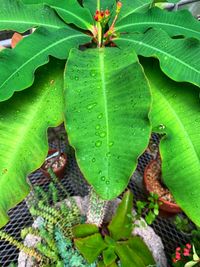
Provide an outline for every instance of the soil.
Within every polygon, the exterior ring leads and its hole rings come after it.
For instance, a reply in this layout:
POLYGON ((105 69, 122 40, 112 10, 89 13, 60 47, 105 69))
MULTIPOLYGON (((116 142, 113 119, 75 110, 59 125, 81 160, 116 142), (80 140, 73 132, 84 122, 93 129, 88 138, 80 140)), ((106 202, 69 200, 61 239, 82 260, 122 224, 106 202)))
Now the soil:
POLYGON ((160 165, 158 162, 154 162, 151 166, 151 168, 147 170, 146 176, 149 184, 150 190, 151 191, 159 196, 159 198, 161 198, 172 203, 175 203, 175 201, 172 195, 163 183, 162 184, 161 175, 160 165))
POLYGON ((58 157, 54 157, 47 160, 46 161, 43 166, 44 171, 45 170, 48 170, 49 167, 52 167, 53 171, 54 171, 59 168, 63 167, 65 163, 65 158, 62 154, 58 157))

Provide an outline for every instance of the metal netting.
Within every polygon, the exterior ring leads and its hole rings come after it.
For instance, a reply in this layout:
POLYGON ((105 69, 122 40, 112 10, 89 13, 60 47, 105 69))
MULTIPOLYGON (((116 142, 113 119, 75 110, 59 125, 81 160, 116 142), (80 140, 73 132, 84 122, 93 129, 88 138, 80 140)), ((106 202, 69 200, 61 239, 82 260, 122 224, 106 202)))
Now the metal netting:
MULTIPOLYGON (((61 181, 63 185, 71 195, 76 195, 85 196, 88 192, 89 187, 87 183, 83 177, 79 169, 75 159, 74 151, 67 143, 67 157, 68 163, 65 172, 65 176, 61 181)), ((168 259, 170 259, 172 254, 177 246, 188 242, 187 236, 177 231, 171 220, 158 217, 152 226, 157 234, 160 236, 163 242, 168 259)), ((8 224, 4 227, 4 230, 20 241, 20 232, 22 228, 32 225, 33 220, 30 214, 25 200, 14 208, 9 211, 10 220, 8 224)), ((140 199, 145 199, 146 194, 144 192, 142 185, 141 178, 143 174, 145 166, 147 165, 149 161, 152 157, 148 153, 144 153, 138 160, 138 166, 136 172, 130 180, 129 187, 133 192, 136 200, 140 199), (139 180, 134 178, 139 176, 139 180)), ((9 264, 13 262, 17 263, 18 255, 19 251, 14 247, 7 242, 0 240, 0 266, 3 267, 9 266, 9 264)), ((48 187, 49 181, 45 180, 43 175, 39 169, 28 177, 32 185, 41 185, 46 191, 48 187)), ((153 136, 154 143, 158 143, 158 136, 153 136)), ((51 143, 50 147, 55 148, 56 146, 55 142, 51 143)), ((66 141, 62 145, 63 149, 66 148, 66 141)))

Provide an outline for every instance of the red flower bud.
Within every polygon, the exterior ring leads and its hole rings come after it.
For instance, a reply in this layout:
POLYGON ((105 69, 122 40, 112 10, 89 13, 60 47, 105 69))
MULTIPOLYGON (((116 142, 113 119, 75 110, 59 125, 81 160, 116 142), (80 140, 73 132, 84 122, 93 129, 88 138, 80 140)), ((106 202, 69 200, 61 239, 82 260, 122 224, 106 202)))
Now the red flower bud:
POLYGON ((189 249, 185 248, 184 249, 183 255, 186 256, 190 256, 190 252, 189 249))
POLYGON ((187 243, 186 246, 188 249, 191 249, 191 244, 187 243))
POLYGON ((177 261, 181 259, 181 256, 179 252, 176 252, 176 253, 175 257, 177 261))
POLYGON ((107 8, 105 11, 105 17, 109 17, 110 16, 110 12, 107 8))
POLYGON ((122 6, 122 2, 118 1, 117 4, 117 9, 119 9, 120 10, 122 6))

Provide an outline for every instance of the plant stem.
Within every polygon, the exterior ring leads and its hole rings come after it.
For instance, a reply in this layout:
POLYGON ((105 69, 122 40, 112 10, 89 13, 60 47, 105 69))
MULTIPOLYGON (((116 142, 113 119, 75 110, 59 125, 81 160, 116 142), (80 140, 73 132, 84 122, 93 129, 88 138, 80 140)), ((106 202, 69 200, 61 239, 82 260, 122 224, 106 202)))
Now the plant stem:
MULTIPOLYGON (((98 37, 98 47, 100 48, 102 45, 102 29, 101 22, 98 21, 97 23, 98 37)), ((100 6, 100 0, 97 0, 97 9, 100 13, 101 4, 100 6)))
POLYGON ((105 214, 107 209, 108 201, 102 200, 97 193, 93 190, 95 189, 91 188, 89 199, 89 204, 87 214, 87 223, 94 224, 98 226, 99 227, 102 225, 105 214))

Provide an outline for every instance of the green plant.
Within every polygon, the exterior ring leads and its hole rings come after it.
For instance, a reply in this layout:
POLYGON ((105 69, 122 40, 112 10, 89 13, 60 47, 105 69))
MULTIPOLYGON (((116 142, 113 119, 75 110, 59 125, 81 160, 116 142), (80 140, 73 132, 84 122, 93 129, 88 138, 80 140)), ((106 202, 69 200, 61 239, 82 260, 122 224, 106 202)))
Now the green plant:
POLYGON ((152 224, 154 220, 155 220, 159 213, 159 206, 163 203, 160 203, 158 199, 158 195, 151 192, 150 195, 147 200, 149 201, 137 201, 136 204, 136 215, 134 216, 134 220, 137 219, 141 218, 142 215, 145 215, 145 220, 148 225, 152 224))
POLYGON ((49 185, 49 189, 46 193, 41 187, 35 187, 33 197, 29 201, 30 211, 36 220, 35 221, 35 225, 37 222, 37 227, 28 227, 21 230, 21 237, 23 240, 30 234, 38 238, 38 242, 34 247, 30 247, 15 239, 4 231, 0 231, 0 239, 5 240, 25 253, 33 259, 35 266, 48 267, 46 266, 57 267, 95 267, 96 263, 88 264, 86 261, 74 247, 72 238, 73 238, 72 230, 74 225, 82 223, 84 221, 74 200, 68 196, 64 202, 58 202, 58 198, 56 199, 56 203, 54 203, 55 198, 55 194, 58 195, 58 191, 56 187, 63 187, 56 178, 52 171, 49 170, 55 181, 49 185), (49 205, 53 203, 53 206, 49 205))
POLYGON ((192 233, 190 232, 194 229, 193 228, 190 223, 188 218, 187 217, 183 217, 179 215, 177 215, 174 220, 174 223, 176 227, 179 231, 181 231, 185 233, 192 233))
POLYGON ((136 236, 132 236, 132 232, 134 225, 132 222, 133 194, 128 190, 124 195, 122 200, 118 207, 116 212, 108 226, 104 225, 100 228, 93 224, 85 224, 77 225, 73 227, 73 233, 75 237, 74 242, 76 246, 81 253, 88 262, 91 263, 95 261, 98 262, 97 266, 102 267, 108 267, 110 266, 117 267, 119 262, 122 267, 132 266, 137 267, 148 266, 155 263, 153 258, 150 252, 147 247, 144 243, 140 238, 136 236))
POLYGON ((200 225, 200 218, 197 211, 200 201, 199 187, 200 155, 199 129, 200 125, 199 113, 200 59, 200 23, 186 10, 171 12, 158 8, 153 0, 125 0, 121 3, 114 0, 100 1, 83 0, 80 5, 76 0, 0 0, 0 30, 13 30, 21 33, 32 28, 37 28, 34 32, 19 42, 14 49, 3 49, 0 53, 0 192, 0 226, 5 225, 8 220, 7 211, 22 200, 30 190, 25 178, 30 173, 38 168, 43 162, 48 150, 46 132, 48 127, 54 127, 65 121, 65 125, 71 145, 75 148, 77 161, 84 176, 101 198, 105 200, 113 199, 125 189, 137 164, 137 160, 147 146, 152 131, 163 134, 160 148, 163 178, 179 205, 196 224, 200 225), (155 60, 136 56, 152 57, 159 59, 160 67, 155 60))

